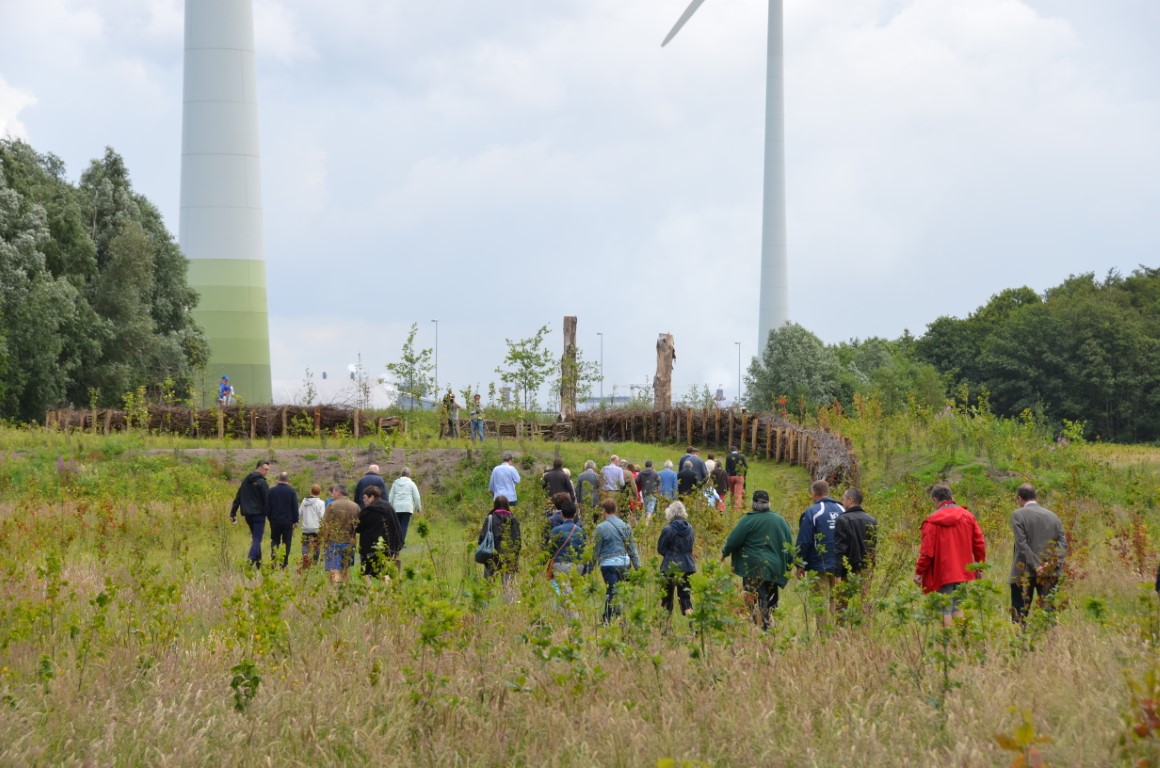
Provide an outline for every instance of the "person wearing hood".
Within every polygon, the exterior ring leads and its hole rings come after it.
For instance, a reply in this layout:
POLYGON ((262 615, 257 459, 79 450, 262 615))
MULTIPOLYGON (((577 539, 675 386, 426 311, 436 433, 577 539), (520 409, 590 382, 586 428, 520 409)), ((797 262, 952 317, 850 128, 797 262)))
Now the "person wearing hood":
POLYGON ((697 570, 693 555, 694 539, 693 527, 688 523, 688 515, 684 503, 677 501, 668 506, 665 511, 665 516, 668 523, 661 531, 657 545, 658 554, 662 555, 661 572, 664 577, 663 595, 661 602, 663 608, 671 615, 673 608, 675 591, 678 598, 682 613, 687 616, 692 614, 692 595, 688 577, 697 570))
POLYGON ((792 561, 786 551, 792 552, 793 536, 788 524, 782 516, 770 509, 768 492, 758 489, 752 496, 752 510, 742 517, 727 538, 722 550, 722 559, 731 558, 732 571, 742 578, 744 591, 750 596, 754 610, 753 617, 765 629, 769 628, 771 611, 778 606, 779 590, 786 585, 788 572, 792 567, 792 561))
POLYGON ((955 592, 960 585, 977 578, 977 572, 967 569, 971 564, 986 562, 985 539, 976 519, 969 511, 954 501, 949 486, 937 483, 931 490, 931 495, 937 505, 936 510, 923 522, 920 552, 916 565, 914 580, 926 595, 935 591, 952 597, 943 611, 943 625, 950 628, 953 618, 963 618, 955 592))

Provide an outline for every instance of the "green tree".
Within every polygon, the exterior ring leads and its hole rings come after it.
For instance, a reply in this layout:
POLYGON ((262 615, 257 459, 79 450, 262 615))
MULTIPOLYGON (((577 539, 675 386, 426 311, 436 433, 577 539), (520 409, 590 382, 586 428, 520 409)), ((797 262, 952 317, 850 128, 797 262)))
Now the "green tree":
POLYGON ((195 373, 208 357, 205 337, 189 315, 198 298, 186 283, 186 262, 151 202, 133 193, 123 161, 111 149, 83 175, 78 188, 66 181, 63 163, 53 155, 40 155, 22 141, 0 140, 0 320, 8 358, 6 385, 0 399, 0 418, 39 419, 47 406, 90 401, 89 391, 100 391, 100 404, 118 404, 122 393, 144 386, 157 395, 170 378, 183 395, 192 387, 195 373))
POLYGON ((827 404, 838 398, 841 391, 841 367, 836 354, 815 335, 796 323, 788 323, 770 333, 760 359, 754 358, 749 367, 745 378, 746 402, 749 409, 760 411, 771 410, 779 396, 786 395, 793 404, 804 398, 811 405, 827 404))
POLYGON ((535 395, 543 383, 548 380, 554 367, 554 355, 544 347, 544 340, 550 329, 548 325, 543 325, 532 337, 515 341, 505 339, 508 351, 504 361, 505 366, 494 369, 503 382, 523 390, 523 407, 525 411, 536 404, 535 395))
POLYGON ((413 411, 415 402, 434 387, 432 353, 430 348, 415 351, 414 342, 419 324, 413 322, 402 348, 400 358, 397 362, 387 363, 386 367, 395 379, 399 391, 408 394, 411 398, 411 408, 413 411))

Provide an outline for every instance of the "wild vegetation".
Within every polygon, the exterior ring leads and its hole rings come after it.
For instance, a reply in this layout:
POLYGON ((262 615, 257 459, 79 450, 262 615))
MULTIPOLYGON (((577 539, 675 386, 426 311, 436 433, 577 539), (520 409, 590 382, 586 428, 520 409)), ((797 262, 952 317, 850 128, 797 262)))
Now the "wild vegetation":
POLYGON ((124 160, 111 149, 88 166, 75 186, 66 179, 63 163, 53 155, 41 155, 22 142, 0 138, 0 419, 40 421, 48 407, 69 403, 79 406, 121 404, 126 395, 170 403, 187 397, 208 354, 204 336, 190 315, 199 298, 186 282, 186 261, 155 206, 133 190, 124 160))
MULTIPOLYGON (((832 617, 801 580, 790 579, 769 634, 749 622, 737 582, 718 562, 719 547, 737 515, 693 508, 700 572, 694 579, 695 615, 669 618, 660 611, 655 557, 634 573, 623 593, 624 619, 608 628, 599 625, 603 589, 597 577, 575 579, 578 620, 570 620, 540 569, 545 557, 535 525, 545 501, 534 480, 552 456, 544 446, 435 440, 436 424, 416 418, 408 435, 318 441, 300 438, 264 443, 165 441, 137 432, 107 437, 1 430, 0 572, 0 764, 342 764, 378 762, 406 765, 1160 765, 1160 633, 1154 574, 1160 453, 1150 448, 1086 444, 1076 424, 1062 441, 1034 421, 996 418, 985 400, 887 414, 878 400, 857 400, 849 410, 825 409, 808 417, 852 437, 862 457, 867 509, 882 522, 881 549, 867 601, 832 617), (410 463, 426 499, 392 583, 330 585, 322 572, 244 568, 247 535, 226 516, 237 483, 261 453, 300 488, 338 475, 352 482, 371 458, 392 469, 410 463), (966 620, 948 632, 910 581, 921 519, 931 510, 925 486, 943 478, 977 515, 988 538, 990 567, 969 592, 966 620), (1035 611, 1022 631, 1008 620, 1005 576, 1012 555, 1008 521, 1015 487, 1026 480, 1041 486, 1043 501, 1063 518, 1073 547, 1058 612, 1035 611), (488 501, 485 480, 501 449, 514 449, 524 476, 519 512, 527 529, 516 602, 508 605, 471 559, 488 501)), ((794 528, 807 500, 808 479, 801 471, 754 461, 748 489, 765 488, 794 528)), ((562 444, 558 450, 573 471, 614 451, 632 460, 676 458, 684 446, 562 444)), ((651 556, 660 525, 636 526, 643 554, 651 556)))
POLYGON ((1156 441, 1160 432, 1160 269, 1141 267, 1126 277, 1113 272, 1100 282, 1093 274, 1075 275, 1041 295, 1026 287, 1003 290, 965 319, 942 316, 931 323, 919 339, 907 333, 895 340, 874 338, 827 345, 802 326, 790 324, 772 333, 760 357, 753 360, 746 377, 746 401, 752 410, 767 410, 779 406, 798 412, 837 402, 849 409, 856 395, 878 398, 887 413, 899 413, 915 404, 939 409, 948 396, 961 400, 984 396, 999 415, 1017 418, 1026 413, 1057 428, 1066 420, 1085 423, 1086 438, 1120 442, 1156 441))

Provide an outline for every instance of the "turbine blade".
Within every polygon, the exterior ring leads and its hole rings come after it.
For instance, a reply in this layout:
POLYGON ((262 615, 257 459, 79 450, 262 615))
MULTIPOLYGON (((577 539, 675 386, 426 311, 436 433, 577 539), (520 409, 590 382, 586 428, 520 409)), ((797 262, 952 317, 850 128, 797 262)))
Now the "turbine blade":
POLYGON ((692 0, 692 1, 663 41, 660 47, 663 47, 674 38, 679 31, 703 3, 705 0, 692 0))

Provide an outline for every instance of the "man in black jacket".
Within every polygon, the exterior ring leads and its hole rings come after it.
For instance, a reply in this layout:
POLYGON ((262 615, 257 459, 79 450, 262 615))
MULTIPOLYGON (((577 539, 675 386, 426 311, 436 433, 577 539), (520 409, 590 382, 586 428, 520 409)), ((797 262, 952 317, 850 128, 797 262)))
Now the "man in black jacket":
POLYGON ((835 534, 835 549, 837 574, 845 583, 839 586, 837 606, 839 612, 844 612, 852 591, 858 589, 862 595, 864 608, 870 580, 870 575, 875 559, 877 532, 877 521, 862 509, 863 494, 857 487, 850 487, 843 496, 842 504, 846 511, 836 519, 835 534), (851 584, 851 573, 856 577, 851 584))
POLYGON ((268 460, 263 459, 258 461, 254 470, 244 478, 238 489, 230 511, 231 523, 236 523, 237 515, 239 508, 250 529, 252 540, 248 556, 251 563, 256 566, 260 565, 262 544, 265 529, 268 486, 266 478, 270 465, 268 460))
POLYGON ((282 568, 286 568, 291 544, 293 529, 299 518, 298 498, 296 492, 289 482, 289 473, 283 472, 278 475, 276 485, 267 492, 266 514, 270 524, 271 536, 271 555, 273 560, 277 555, 278 548, 282 547, 282 568))

